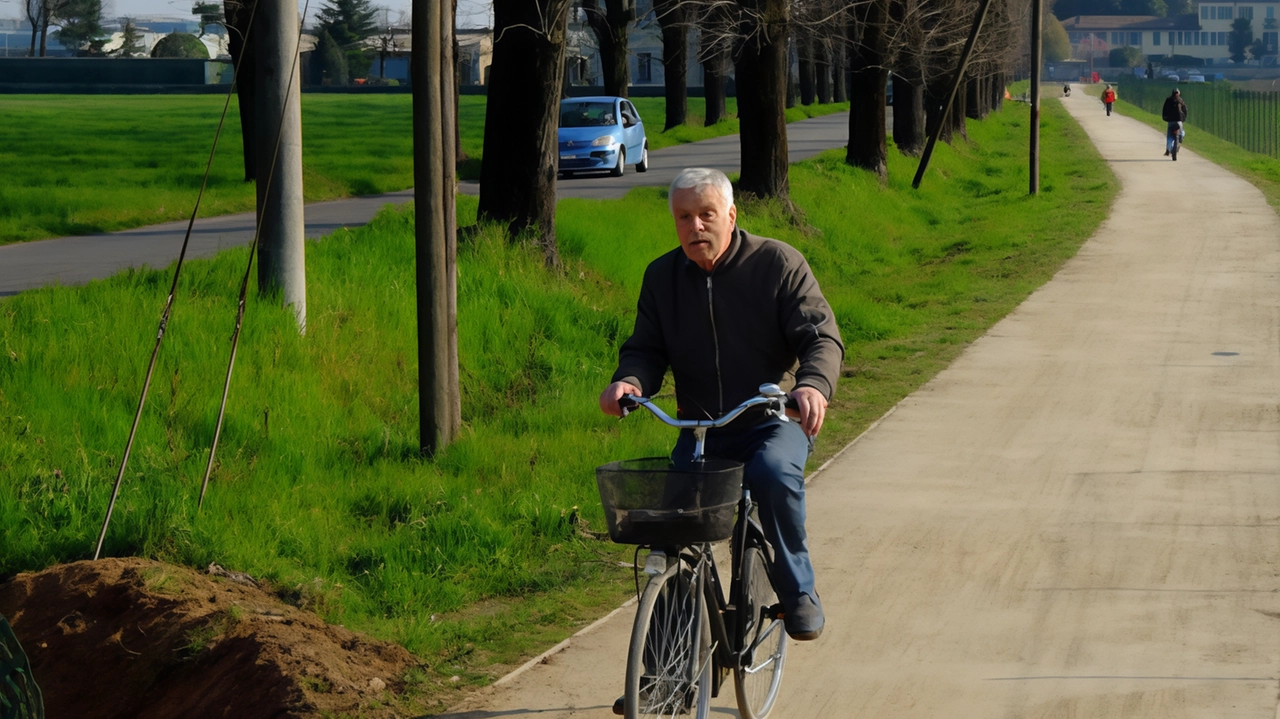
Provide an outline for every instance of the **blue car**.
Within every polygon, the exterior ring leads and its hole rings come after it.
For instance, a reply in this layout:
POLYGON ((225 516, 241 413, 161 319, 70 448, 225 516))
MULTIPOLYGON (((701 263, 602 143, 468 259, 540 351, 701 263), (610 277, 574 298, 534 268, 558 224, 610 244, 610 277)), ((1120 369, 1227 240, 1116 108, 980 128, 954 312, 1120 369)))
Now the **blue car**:
POLYGON ((560 107, 558 172, 562 178, 578 172, 595 171, 608 171, 615 177, 623 175, 627 164, 634 164, 637 172, 644 172, 648 170, 647 143, 643 123, 634 106, 627 99, 616 97, 582 97, 563 100, 560 107))

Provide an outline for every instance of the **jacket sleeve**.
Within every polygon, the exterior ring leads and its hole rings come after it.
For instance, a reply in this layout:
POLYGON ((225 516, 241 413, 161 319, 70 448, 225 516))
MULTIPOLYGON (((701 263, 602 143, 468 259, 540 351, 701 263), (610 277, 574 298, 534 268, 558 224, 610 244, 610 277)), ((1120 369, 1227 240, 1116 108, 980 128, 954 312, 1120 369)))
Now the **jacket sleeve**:
POLYGON ((658 304, 651 275, 654 271, 652 265, 647 272, 641 288, 633 334, 623 344, 619 352, 619 365, 611 381, 626 381, 641 388, 643 395, 652 397, 660 391, 669 361, 659 321, 658 304))
POLYGON ((833 395, 844 357, 844 348, 833 311, 825 299, 806 261, 798 257, 798 262, 790 263, 780 289, 780 319, 785 337, 798 358, 799 367, 796 373, 796 387, 808 386, 818 390, 829 400, 833 395))

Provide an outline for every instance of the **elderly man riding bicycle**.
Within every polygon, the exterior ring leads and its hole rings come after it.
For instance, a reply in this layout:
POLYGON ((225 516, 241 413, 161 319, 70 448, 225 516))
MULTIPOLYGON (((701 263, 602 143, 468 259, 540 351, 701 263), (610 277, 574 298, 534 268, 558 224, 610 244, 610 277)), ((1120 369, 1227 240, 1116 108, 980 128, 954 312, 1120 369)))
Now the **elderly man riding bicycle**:
MULTIPOLYGON (((760 520, 774 552, 774 576, 788 634, 799 640, 817 639, 825 626, 805 532, 804 467, 814 437, 821 429, 829 399, 834 391, 844 351, 835 318, 802 254, 787 244, 738 229, 731 183, 722 172, 703 168, 685 169, 671 185, 669 202, 681 246, 654 260, 644 274, 633 335, 621 346, 619 367, 598 400, 604 413, 623 416, 619 401, 624 395, 653 396, 659 390, 668 367, 674 376, 679 418, 717 418, 755 394, 762 383, 783 384, 788 374, 795 380, 790 394, 798 407, 798 424, 761 412, 707 433, 706 454, 744 463, 743 479, 760 504, 760 520)), ((675 463, 688 462, 695 451, 693 433, 683 430, 671 455, 675 463)))

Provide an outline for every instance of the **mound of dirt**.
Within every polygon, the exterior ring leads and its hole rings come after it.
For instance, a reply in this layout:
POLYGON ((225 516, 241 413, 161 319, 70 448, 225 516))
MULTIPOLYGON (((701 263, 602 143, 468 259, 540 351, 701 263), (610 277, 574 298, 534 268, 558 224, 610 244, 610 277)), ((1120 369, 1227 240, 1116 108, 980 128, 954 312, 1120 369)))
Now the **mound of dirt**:
POLYGON ((405 688, 401 677, 418 662, 405 650, 330 624, 251 585, 246 577, 224 572, 222 578, 152 561, 130 558, 60 565, 38 573, 23 573, 0 585, 0 613, 8 617, 31 660, 33 676, 42 689, 49 717, 161 719, 211 717, 253 719, 335 716, 388 717, 405 716, 399 695, 405 688))

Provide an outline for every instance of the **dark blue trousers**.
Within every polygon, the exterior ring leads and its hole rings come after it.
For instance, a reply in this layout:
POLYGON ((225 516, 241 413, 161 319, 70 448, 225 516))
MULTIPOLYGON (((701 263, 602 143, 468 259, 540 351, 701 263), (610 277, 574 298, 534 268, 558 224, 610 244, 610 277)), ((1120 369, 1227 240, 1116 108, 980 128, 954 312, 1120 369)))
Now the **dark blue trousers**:
MULTIPOLYGON (((803 593, 815 598, 814 572, 809 555, 805 525, 804 465, 809 455, 809 442, 797 422, 772 418, 743 430, 730 427, 708 430, 704 454, 744 463, 744 480, 759 508, 759 515, 764 532, 774 551, 773 575, 779 596, 786 607, 792 607, 803 593)), ((683 430, 671 454, 677 466, 692 459, 695 443, 692 431, 683 430)))

